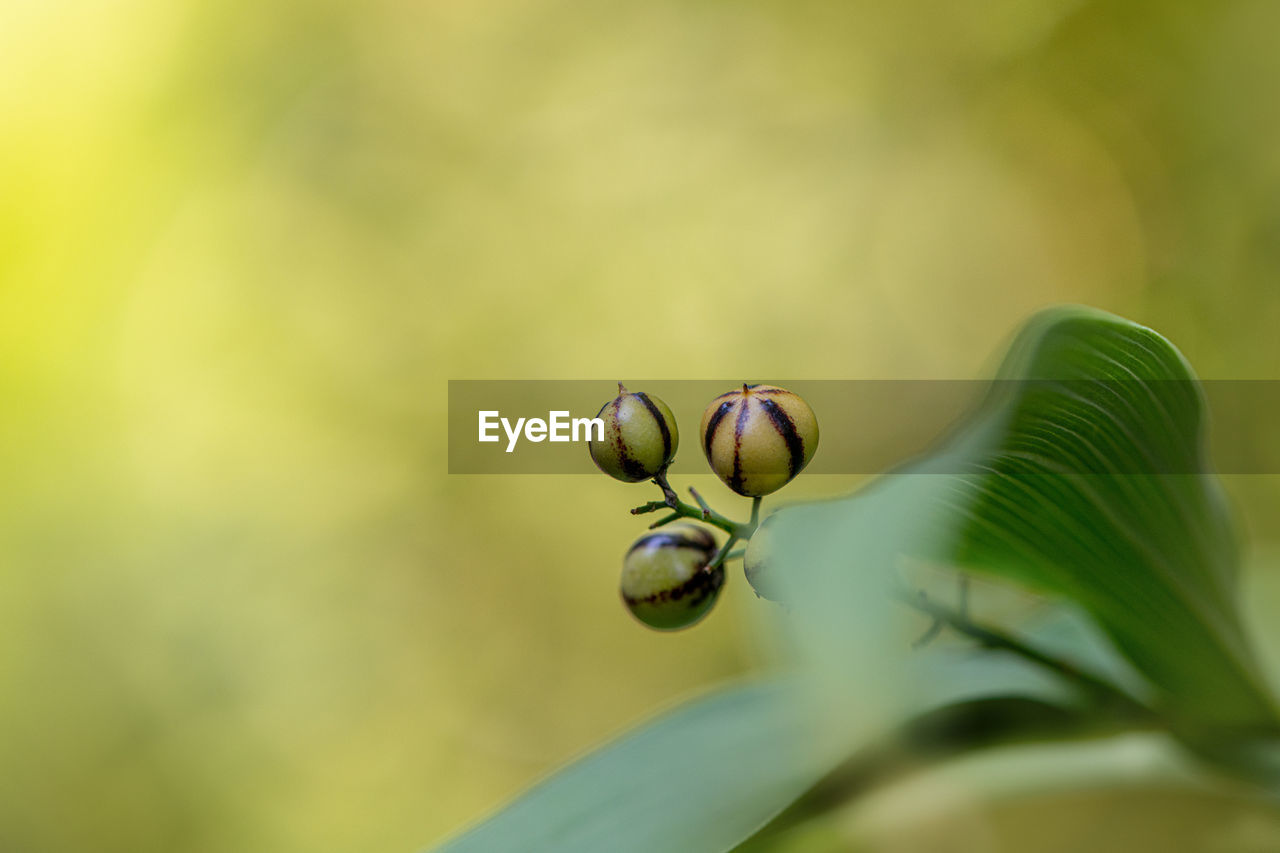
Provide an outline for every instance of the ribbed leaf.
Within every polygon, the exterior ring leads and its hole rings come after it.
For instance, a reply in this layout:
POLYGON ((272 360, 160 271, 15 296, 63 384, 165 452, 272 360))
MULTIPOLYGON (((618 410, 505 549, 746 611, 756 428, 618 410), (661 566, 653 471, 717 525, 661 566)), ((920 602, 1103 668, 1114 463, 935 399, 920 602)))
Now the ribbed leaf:
POLYGON ((851 634, 839 610, 871 592, 849 579, 858 576, 899 577, 904 556, 985 573, 1080 606, 1156 690, 1152 702, 1183 735, 1198 737, 1227 729, 1265 733, 1276 730, 1276 711, 1245 635, 1236 602, 1237 545, 1225 502, 1204 454, 1205 409, 1198 381, 1181 355, 1156 332, 1102 312, 1073 308, 1052 310, 1035 318, 1018 337, 983 405, 938 450, 843 501, 782 511, 776 523, 788 561, 793 593, 809 620, 797 628, 816 653, 866 641, 851 634))
POLYGON ((962 565, 1006 577, 1081 604, 1150 680, 1165 691, 1159 704, 1183 726, 1274 727, 1275 710, 1245 636, 1236 601, 1237 546, 1223 495, 1205 457, 1204 400, 1191 368, 1171 344, 1155 332, 1113 316, 1081 309, 1059 309, 1037 317, 1015 342, 994 392, 973 424, 945 451, 966 471, 946 498, 957 534, 951 558, 962 565))

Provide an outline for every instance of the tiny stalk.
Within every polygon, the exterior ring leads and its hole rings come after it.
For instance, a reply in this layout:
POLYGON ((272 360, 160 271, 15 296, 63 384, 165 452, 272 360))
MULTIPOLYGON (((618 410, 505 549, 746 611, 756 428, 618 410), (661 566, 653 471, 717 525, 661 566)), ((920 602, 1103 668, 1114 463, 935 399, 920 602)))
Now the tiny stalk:
POLYGON ((714 570, 723 564, 727 559, 731 551, 732 547, 737 541, 737 537, 732 532, 706 569, 710 570, 714 570))
POLYGON ((924 635, 913 643, 914 648, 930 642, 945 626, 973 640, 983 647, 1008 652, 1053 672, 1084 690, 1087 694, 1114 707, 1122 713, 1136 719, 1149 719, 1154 715, 1151 710, 1110 683, 1079 668, 1072 663, 1037 649, 1011 634, 974 622, 967 613, 968 584, 962 584, 960 608, 953 609, 929 599, 923 591, 911 591, 905 588, 895 590, 895 597, 904 604, 932 617, 932 623, 924 635))
POLYGON ((650 525, 651 529, 660 527, 681 518, 689 518, 710 524, 728 533, 730 537, 712 565, 719 565, 728 556, 731 545, 736 541, 750 539, 758 525, 761 497, 754 498, 750 521, 746 523, 735 522, 712 509, 697 491, 691 487, 689 491, 696 502, 697 506, 683 502, 669 483, 665 468, 655 475, 652 481, 662 490, 663 499, 648 502, 631 510, 632 514, 641 515, 669 508, 672 512, 650 525))

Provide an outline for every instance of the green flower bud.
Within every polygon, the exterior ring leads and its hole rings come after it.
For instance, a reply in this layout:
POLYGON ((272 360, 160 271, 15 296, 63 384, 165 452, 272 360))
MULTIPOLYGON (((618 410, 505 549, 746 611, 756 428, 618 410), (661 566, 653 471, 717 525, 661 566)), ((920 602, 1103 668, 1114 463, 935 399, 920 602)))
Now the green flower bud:
POLYGON ((744 575, 758 597, 777 602, 781 600, 773 572, 773 550, 769 532, 770 519, 766 519, 757 529, 750 540, 743 556, 744 575))
POLYGON ((707 569, 717 551, 715 537, 705 529, 689 523, 673 523, 643 536, 633 544, 624 559, 620 590, 623 601, 634 617, 651 628, 664 631, 676 630, 693 625, 705 616, 717 600, 725 575, 723 566, 707 569))
POLYGON ((594 462, 606 474, 624 482, 638 482, 652 478, 667 467, 676 454, 679 437, 675 419, 670 409, 659 399, 640 392, 628 392, 620 382, 618 397, 604 405, 597 416, 604 421, 603 439, 589 441, 589 451, 594 462))
POLYGON ((815 415, 806 402, 795 393, 774 386, 744 384, 742 388, 717 397, 704 412, 701 428, 702 446, 711 468, 730 489, 744 496, 759 497, 776 491, 797 475, 810 461, 818 445, 819 432, 815 415))

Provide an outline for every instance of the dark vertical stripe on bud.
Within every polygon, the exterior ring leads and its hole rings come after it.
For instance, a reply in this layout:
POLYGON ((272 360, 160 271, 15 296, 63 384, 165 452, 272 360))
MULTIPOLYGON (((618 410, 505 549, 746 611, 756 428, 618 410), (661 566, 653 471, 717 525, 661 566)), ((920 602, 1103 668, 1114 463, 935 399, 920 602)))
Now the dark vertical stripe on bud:
POLYGON ((804 454, 803 440, 799 435, 794 422, 788 413, 773 400, 762 397, 759 401, 774 427, 783 439, 787 447, 789 456, 789 475, 792 479, 798 474, 803 462, 804 454))
POLYGON ((704 443, 704 451, 706 456, 709 461, 711 460, 713 439, 720 423, 727 414, 732 408, 734 404, 732 400, 728 400, 719 406, 708 422, 705 434, 703 437, 704 443))
POLYGON ((734 427, 734 443, 733 468, 729 486, 735 492, 741 493, 743 486, 742 480, 741 449, 742 433, 745 428, 749 414, 750 398, 745 396, 738 401, 740 405, 734 427))
POLYGON ((643 466, 629 454, 622 433, 622 427, 619 416, 621 405, 624 397, 620 396, 614 400, 610 414, 612 421, 612 442, 618 457, 619 463, 625 475, 634 480, 644 479, 648 474, 643 466))
POLYGON ((660 430, 663 442, 663 453, 662 457, 663 463, 671 457, 672 441, 669 425, 661 412, 644 392, 637 392, 632 395, 641 402, 656 422, 660 430))

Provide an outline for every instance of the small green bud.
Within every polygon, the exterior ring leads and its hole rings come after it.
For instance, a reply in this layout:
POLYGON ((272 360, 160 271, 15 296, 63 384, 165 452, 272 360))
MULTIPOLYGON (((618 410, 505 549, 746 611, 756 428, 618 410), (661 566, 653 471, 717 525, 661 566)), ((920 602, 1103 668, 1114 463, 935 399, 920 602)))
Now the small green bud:
POLYGON ((743 384, 742 388, 717 397, 703 413, 701 435, 704 452, 712 470, 734 491, 745 496, 760 497, 778 490, 798 474, 810 461, 817 447, 819 435, 817 420, 812 410, 800 396, 776 386, 743 384))
POLYGON ((717 551, 715 538, 708 530, 689 523, 673 523, 641 537, 631 546, 624 559, 620 590, 623 601, 636 619, 656 630, 673 631, 693 625, 707 614, 717 599, 725 577, 723 565, 707 569, 717 551))
POLYGON ((773 546, 770 538, 769 525, 770 519, 766 519, 756 530, 750 540, 743 556, 744 575, 758 597, 764 598, 776 602, 781 600, 773 572, 774 568, 773 546))
POLYGON ((678 446, 679 437, 675 419, 670 409, 659 399, 641 392, 630 392, 619 382, 617 397, 604 405, 597 416, 604 421, 603 439, 589 441, 589 451, 594 462, 606 474, 624 482, 638 482, 652 478, 666 468, 674 457, 678 446))

